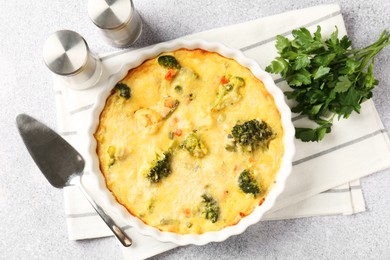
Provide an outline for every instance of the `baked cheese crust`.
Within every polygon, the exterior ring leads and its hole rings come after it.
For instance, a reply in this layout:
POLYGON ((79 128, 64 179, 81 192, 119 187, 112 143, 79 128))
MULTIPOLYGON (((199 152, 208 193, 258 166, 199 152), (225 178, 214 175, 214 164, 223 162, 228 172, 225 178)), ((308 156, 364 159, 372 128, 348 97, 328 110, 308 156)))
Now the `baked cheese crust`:
POLYGON ((129 71, 126 77, 120 81, 112 91, 100 116, 99 125, 94 135, 97 141, 97 153, 106 184, 118 202, 127 208, 129 212, 147 224, 161 230, 183 234, 197 234, 219 230, 231 225, 235 225, 263 202, 274 184, 284 151, 281 118, 273 98, 268 92, 261 81, 254 76, 251 71, 233 60, 214 53, 198 49, 194 50, 181 49, 176 51, 162 54, 129 71), (241 125, 252 120, 265 123, 272 132, 263 146, 240 148, 232 133, 234 126, 241 125), (244 187, 243 172, 248 172, 253 186, 244 187))

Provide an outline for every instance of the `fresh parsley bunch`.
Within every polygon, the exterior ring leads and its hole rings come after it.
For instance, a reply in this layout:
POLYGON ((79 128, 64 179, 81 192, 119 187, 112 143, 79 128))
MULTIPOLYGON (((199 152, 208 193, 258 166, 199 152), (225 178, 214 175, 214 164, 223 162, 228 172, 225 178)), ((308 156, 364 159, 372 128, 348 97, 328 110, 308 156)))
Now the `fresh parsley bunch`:
POLYGON ((338 35, 338 28, 333 32, 327 40, 323 39, 321 33, 321 27, 317 25, 317 31, 312 35, 305 27, 292 31, 293 41, 280 35, 276 36, 276 46, 279 56, 266 68, 267 72, 281 74, 292 90, 285 92, 286 98, 296 100, 296 105, 292 108, 292 112, 307 116, 319 126, 315 128, 296 128, 296 138, 306 141, 319 141, 323 139, 326 133, 330 133, 333 120, 336 115, 340 118, 348 118, 353 111, 360 112, 362 102, 372 97, 372 90, 378 83, 373 74, 374 68, 374 58, 385 46, 389 45, 390 34, 385 29, 376 42, 364 48, 355 50, 350 49, 352 44, 348 37, 344 36, 339 40, 338 35))

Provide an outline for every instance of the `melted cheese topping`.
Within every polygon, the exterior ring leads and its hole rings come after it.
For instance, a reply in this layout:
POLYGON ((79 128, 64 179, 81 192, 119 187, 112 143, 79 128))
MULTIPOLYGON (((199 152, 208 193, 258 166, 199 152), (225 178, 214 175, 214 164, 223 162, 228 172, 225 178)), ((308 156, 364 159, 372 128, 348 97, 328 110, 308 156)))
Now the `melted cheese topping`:
POLYGON ((98 143, 97 150, 101 170, 105 177, 107 187, 121 204, 131 213, 147 224, 162 230, 183 234, 194 233, 198 234, 218 230, 237 223, 263 202, 273 185, 284 152, 283 141, 283 131, 279 112, 272 97, 265 88, 262 82, 247 69, 235 61, 207 51, 182 49, 161 55, 173 55, 182 67, 167 77, 168 69, 158 64, 157 57, 146 61, 140 66, 129 71, 127 75, 121 82, 129 86, 131 90, 131 97, 127 100, 113 90, 106 102, 95 137, 98 143), (266 150, 259 149, 253 152, 227 151, 225 147, 227 138, 235 124, 254 119, 260 119, 267 123, 276 135, 266 150), (146 176, 151 163, 156 159, 156 154, 161 154, 168 150, 172 151, 170 164, 171 173, 154 184, 146 176), (241 77, 246 84, 237 90, 235 95, 224 100, 225 104, 216 108, 218 91, 225 80, 233 76, 241 77), (186 136, 195 130, 208 152, 202 157, 197 157, 180 147, 186 136), (250 170, 260 188, 260 193, 256 195, 244 193, 239 187, 238 178, 241 172, 246 169, 250 170), (216 223, 206 218, 203 197, 204 193, 213 198, 219 207, 219 215, 216 223), (172 109, 172 100, 179 102, 176 109, 172 109))

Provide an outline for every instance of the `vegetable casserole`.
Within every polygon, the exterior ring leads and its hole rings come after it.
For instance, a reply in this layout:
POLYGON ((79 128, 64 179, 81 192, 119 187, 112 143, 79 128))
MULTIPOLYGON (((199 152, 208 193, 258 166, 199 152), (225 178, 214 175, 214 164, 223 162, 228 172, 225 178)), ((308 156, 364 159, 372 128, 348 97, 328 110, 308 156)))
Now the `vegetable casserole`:
POLYGON ((155 227, 162 231, 167 231, 179 234, 200 234, 211 231, 216 231, 235 224, 248 215, 265 200, 275 181, 284 152, 283 138, 284 134, 280 114, 272 97, 259 79, 254 76, 251 71, 234 60, 215 53, 198 49, 192 50, 180 49, 175 51, 162 53, 157 57, 148 60, 130 71, 113 89, 100 116, 99 125, 94 135, 97 142, 97 152, 101 170, 105 178, 106 185, 119 203, 126 207, 128 211, 148 225, 155 227))

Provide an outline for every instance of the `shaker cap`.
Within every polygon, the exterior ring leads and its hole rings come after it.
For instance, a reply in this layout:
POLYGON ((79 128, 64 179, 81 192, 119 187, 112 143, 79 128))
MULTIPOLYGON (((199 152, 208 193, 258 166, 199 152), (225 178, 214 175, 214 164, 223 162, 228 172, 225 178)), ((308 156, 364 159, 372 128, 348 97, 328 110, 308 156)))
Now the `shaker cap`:
POLYGON ((96 26, 102 29, 107 30, 117 29, 117 28, 122 26, 128 22, 131 16, 133 8, 131 0, 88 0, 88 12, 91 19, 96 26))
POLYGON ((60 75, 71 75, 77 73, 83 69, 86 64, 88 60, 89 52, 88 46, 83 37, 77 33, 73 31, 67 30, 62 30, 54 33, 48 37, 44 45, 43 53, 43 57, 46 64, 49 69, 53 72, 60 75))

